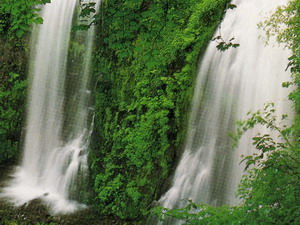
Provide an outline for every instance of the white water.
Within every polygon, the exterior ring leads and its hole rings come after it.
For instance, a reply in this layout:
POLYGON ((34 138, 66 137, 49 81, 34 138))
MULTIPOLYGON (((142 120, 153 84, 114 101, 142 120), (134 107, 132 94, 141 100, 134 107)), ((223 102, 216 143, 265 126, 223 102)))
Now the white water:
POLYGON ((88 141, 91 130, 91 123, 89 119, 90 110, 89 103, 90 92, 89 87, 89 74, 94 28, 86 32, 73 35, 76 41, 81 40, 81 46, 85 49, 82 54, 80 63, 73 69, 74 65, 68 57, 68 51, 70 44, 72 23, 78 0, 52 0, 50 4, 45 5, 42 9, 41 15, 44 20, 43 24, 35 28, 32 35, 30 77, 31 84, 28 103, 26 132, 24 143, 24 154, 21 164, 13 174, 13 178, 7 187, 3 189, 1 194, 17 206, 25 205, 32 200, 39 198, 48 205, 51 213, 65 213, 72 212, 83 206, 75 201, 70 201, 71 190, 76 190, 75 184, 87 173, 87 149, 88 141), (68 76, 73 78, 68 80, 67 71, 73 72, 78 71, 68 76))
MULTIPOLYGON (((217 51, 215 42, 210 43, 202 60, 196 82, 185 149, 174 176, 172 186, 158 202, 165 207, 170 208, 182 207, 187 203, 181 199, 191 199, 199 203, 207 203, 212 205, 235 204, 239 203, 235 196, 236 188, 243 173, 244 165, 239 165, 242 155, 247 155, 254 151, 251 138, 258 132, 265 133, 264 128, 260 127, 254 131, 246 133, 239 143, 239 147, 235 151, 231 150, 231 145, 228 133, 234 130, 234 121, 245 118, 248 111, 255 111, 263 108, 263 104, 267 102, 275 102, 277 106, 277 114, 280 115, 290 110, 290 105, 287 99, 289 91, 281 87, 281 82, 289 80, 289 73, 284 71, 288 63, 289 52, 276 44, 264 45, 260 36, 264 36, 264 32, 258 29, 257 24, 266 19, 277 6, 286 4, 287 0, 236 0, 232 2, 237 5, 236 9, 228 11, 222 24, 221 32, 224 39, 228 40, 235 36, 234 42, 239 43, 240 47, 223 52, 217 51)), ((219 35, 219 30, 215 35, 219 35)), ((171 224, 175 224, 174 220, 171 224)))

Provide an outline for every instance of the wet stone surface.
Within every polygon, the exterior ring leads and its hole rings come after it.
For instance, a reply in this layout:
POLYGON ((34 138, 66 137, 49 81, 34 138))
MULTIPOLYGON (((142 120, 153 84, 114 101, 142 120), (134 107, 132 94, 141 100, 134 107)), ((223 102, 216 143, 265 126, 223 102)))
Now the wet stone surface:
MULTIPOLYGON (((65 225, 115 225, 124 224, 126 221, 121 221, 117 219, 109 217, 104 217, 100 215, 92 209, 85 209, 72 214, 66 215, 51 215, 45 206, 40 199, 36 199, 22 206, 17 208, 12 205, 5 200, 0 198, 0 225, 65 225)), ((12 167, 0 167, 0 188, 4 187, 7 182, 12 171, 12 167)), ((130 222, 127 224, 135 224, 130 222)))
POLYGON ((90 209, 79 211, 73 214, 65 215, 57 215, 53 216, 49 214, 48 210, 46 208, 39 199, 36 199, 23 206, 16 208, 11 205, 4 200, 0 200, 0 224, 9 224, 32 225, 36 224, 40 225, 49 224, 53 225, 57 224, 62 225, 108 225, 113 225, 124 224, 124 222, 119 221, 112 218, 104 218, 99 215, 94 211, 90 209))

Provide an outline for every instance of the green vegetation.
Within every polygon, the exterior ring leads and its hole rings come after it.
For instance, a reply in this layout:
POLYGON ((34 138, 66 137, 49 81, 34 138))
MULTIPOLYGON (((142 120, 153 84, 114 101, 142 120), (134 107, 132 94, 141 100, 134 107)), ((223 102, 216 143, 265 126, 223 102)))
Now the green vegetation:
POLYGON ((102 213, 115 215, 121 218, 134 219, 138 218, 149 209, 150 203, 161 195, 162 187, 180 153, 180 148, 183 143, 189 103, 192 97, 193 83, 200 54, 212 36, 222 17, 228 1, 224 0, 196 0, 148 1, 137 0, 131 1, 110 0, 103 2, 100 15, 95 19, 100 26, 97 37, 94 59, 95 78, 96 82, 95 124, 90 157, 94 190, 97 196, 94 204, 102 213))
POLYGON ((43 20, 38 14, 41 9, 35 6, 45 4, 50 2, 50 0, 0 0, 0 33, 6 34, 7 36, 20 38, 30 30, 32 23, 38 24, 42 24, 43 20))
POLYGON ((0 48, 1 53, 0 58, 1 63, 0 66, 0 135, 0 165, 10 162, 15 160, 18 154, 20 137, 24 120, 24 116, 26 89, 27 82, 26 81, 26 74, 27 66, 26 68, 27 59, 26 48, 25 44, 21 41, 13 43, 4 38, 0 38, 1 43, 0 48))
MULTIPOLYGON (((151 207, 151 202, 159 197, 167 185, 167 180, 175 166, 180 154, 185 135, 189 105, 193 92, 193 84, 200 57, 227 9, 236 8, 226 0, 177 0, 167 1, 155 0, 151 1, 139 0, 122 1, 118 0, 104 0, 101 6, 101 13, 94 15, 93 24, 97 24, 97 34, 93 59, 93 72, 95 100, 95 123, 91 142, 90 161, 91 174, 90 184, 93 194, 90 200, 96 220, 100 214, 112 216, 107 221, 125 221, 129 224, 143 220, 146 213, 151 207)), ((282 141, 276 142, 267 134, 254 137, 252 142, 260 151, 259 155, 245 156, 245 161, 250 175, 243 178, 238 195, 245 200, 238 208, 225 206, 216 208, 205 205, 198 205, 189 200, 186 208, 173 210, 158 208, 154 210, 163 219, 170 217, 184 220, 188 224, 299 224, 300 172, 299 140, 300 122, 300 16, 300 0, 292 0, 288 6, 279 8, 272 18, 261 26, 266 28, 269 35, 278 34, 278 41, 286 43, 293 52, 289 64, 294 80, 283 85, 297 85, 290 97, 294 102, 296 113, 294 123, 291 127, 279 127, 274 118, 272 105, 267 105, 265 109, 252 114, 248 119, 240 123, 241 129, 239 135, 259 123, 279 132, 282 141), (286 24, 286 28, 280 30, 281 24, 286 24), (250 169, 254 163, 256 168, 250 169)), ((33 6, 47 3, 49 0, 0 0, 0 143, 0 165, 11 163, 18 157, 23 123, 27 82, 28 50, 26 35, 30 30, 32 23, 41 24, 42 20, 38 14, 39 9, 33 6)), ((219 42, 219 50, 223 51, 230 47, 238 47, 237 43, 225 41, 219 36, 214 39, 219 42)), ((83 5, 82 17, 94 12, 93 5, 83 5)), ((81 46, 72 41, 70 51, 80 54, 81 46)), ((4 210, 8 222, 20 220, 4 210)), ((46 211, 48 218, 40 224, 60 221, 49 217, 46 211)), ((90 25, 82 25, 73 30, 86 29, 90 25)), ((37 222, 40 218, 31 220, 37 222)))

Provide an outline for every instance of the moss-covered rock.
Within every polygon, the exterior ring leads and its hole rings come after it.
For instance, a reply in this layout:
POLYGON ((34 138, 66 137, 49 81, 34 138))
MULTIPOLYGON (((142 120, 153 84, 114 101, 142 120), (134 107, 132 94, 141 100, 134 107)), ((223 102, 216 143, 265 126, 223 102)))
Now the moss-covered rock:
POLYGON ((184 140, 189 106, 192 96, 193 84, 200 55, 211 38, 222 17, 228 1, 224 0, 153 1, 137 0, 128 1, 116 0, 103 1, 101 9, 94 59, 95 99, 95 124, 91 147, 90 162, 96 195, 94 204, 102 213, 115 215, 122 218, 138 218, 150 208, 151 202, 159 197, 166 181, 180 155, 180 150, 184 140))

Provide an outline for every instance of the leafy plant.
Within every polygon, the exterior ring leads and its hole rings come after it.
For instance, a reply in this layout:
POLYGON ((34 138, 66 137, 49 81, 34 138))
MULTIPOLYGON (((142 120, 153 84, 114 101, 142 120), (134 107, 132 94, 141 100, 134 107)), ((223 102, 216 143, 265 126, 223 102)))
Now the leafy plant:
MULTIPOLYGON (((222 23, 220 23, 219 28, 219 35, 213 38, 212 40, 217 42, 218 43, 217 48, 219 50, 222 52, 227 50, 232 47, 232 48, 236 48, 240 46, 240 44, 231 42, 236 38, 232 38, 228 41, 225 41, 222 36, 221 31, 222 23)), ((228 9, 234 9, 238 7, 234 4, 230 3, 229 2, 224 12, 224 14, 226 13, 228 9)))
POLYGON ((0 113, 0 140, 1 144, 0 149, 0 165, 4 165, 6 163, 10 163, 17 159, 19 152, 19 146, 24 118, 26 90, 27 88, 26 73, 27 70, 25 61, 27 63, 26 45, 21 41, 9 41, 0 37, 1 42, 0 49, 1 54, 0 57, 0 113))
POLYGON ((79 3, 80 7, 80 11, 79 15, 80 19, 81 17, 80 24, 74 26, 73 29, 74 31, 81 30, 88 30, 91 26, 96 24, 97 22, 98 15, 96 13, 96 3, 94 2, 85 2, 82 0, 80 0, 79 3))
POLYGON ((218 36, 214 38, 213 37, 213 41, 216 41, 218 43, 217 48, 217 49, 221 51, 225 51, 232 47, 235 48, 239 47, 241 45, 237 43, 233 43, 232 41, 236 38, 232 38, 227 42, 223 40, 222 36, 218 36))
POLYGON ((18 38, 22 37, 25 33, 29 31, 32 23, 39 24, 43 23, 43 19, 39 16, 38 12, 42 9, 36 6, 40 5, 45 4, 50 2, 50 0, 2 0, 0 4, 0 33, 5 33, 7 32, 9 36, 18 38))

